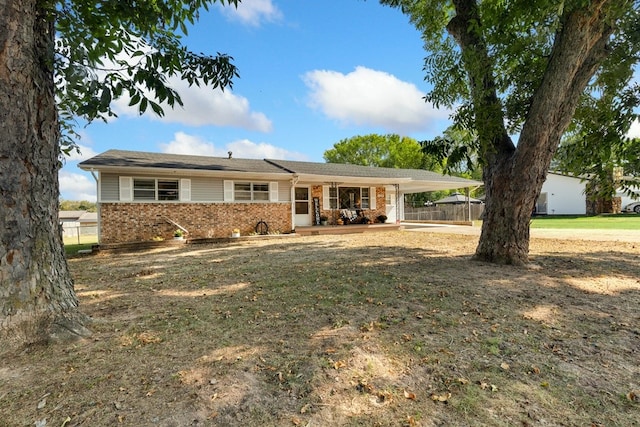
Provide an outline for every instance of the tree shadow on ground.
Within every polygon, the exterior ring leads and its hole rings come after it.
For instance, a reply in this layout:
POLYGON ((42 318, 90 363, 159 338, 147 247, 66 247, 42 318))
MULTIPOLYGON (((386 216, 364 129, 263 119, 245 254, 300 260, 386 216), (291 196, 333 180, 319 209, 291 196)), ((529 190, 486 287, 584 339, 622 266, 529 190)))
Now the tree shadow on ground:
POLYGON ((169 250, 100 256, 71 262, 84 311, 93 317, 94 339, 79 346, 59 346, 13 356, 9 370, 20 378, 4 373, 0 394, 7 397, 1 408, 32 423, 37 421, 25 401, 35 408, 40 397, 51 392, 37 416, 61 422, 70 414, 75 425, 111 425, 115 422, 140 425, 406 425, 529 425, 566 422, 570 425, 633 425, 630 416, 637 408, 623 396, 640 385, 629 378, 638 378, 638 308, 640 297, 638 256, 613 250, 588 253, 536 253, 533 267, 519 268, 471 261, 472 239, 453 242, 443 238, 412 237, 399 242, 395 233, 392 238, 309 238, 286 241, 197 246, 169 250))

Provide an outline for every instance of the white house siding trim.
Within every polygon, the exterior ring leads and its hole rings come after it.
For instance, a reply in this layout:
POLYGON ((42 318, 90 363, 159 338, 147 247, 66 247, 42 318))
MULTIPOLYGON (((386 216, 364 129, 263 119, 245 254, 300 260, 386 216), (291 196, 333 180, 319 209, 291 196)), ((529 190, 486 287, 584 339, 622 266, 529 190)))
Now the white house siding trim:
POLYGON ((582 215, 586 214, 586 201, 585 190, 586 182, 581 182, 580 178, 571 177, 557 174, 549 173, 546 180, 541 189, 541 196, 546 192, 547 200, 547 215, 582 215))

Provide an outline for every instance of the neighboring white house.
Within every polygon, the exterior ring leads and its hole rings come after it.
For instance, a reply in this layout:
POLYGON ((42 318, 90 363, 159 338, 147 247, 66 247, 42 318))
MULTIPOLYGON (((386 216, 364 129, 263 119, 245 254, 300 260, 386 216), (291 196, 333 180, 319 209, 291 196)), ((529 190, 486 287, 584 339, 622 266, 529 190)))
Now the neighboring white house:
POLYGON ((585 193, 586 181, 583 181, 579 178, 553 173, 549 173, 545 182, 542 187, 541 192, 536 204, 536 214, 559 215, 582 215, 586 214, 586 198, 585 193))
POLYGON ((59 211, 59 220, 63 229, 63 237, 76 237, 79 235, 97 235, 97 212, 89 212, 82 210, 78 210, 76 211, 59 211))

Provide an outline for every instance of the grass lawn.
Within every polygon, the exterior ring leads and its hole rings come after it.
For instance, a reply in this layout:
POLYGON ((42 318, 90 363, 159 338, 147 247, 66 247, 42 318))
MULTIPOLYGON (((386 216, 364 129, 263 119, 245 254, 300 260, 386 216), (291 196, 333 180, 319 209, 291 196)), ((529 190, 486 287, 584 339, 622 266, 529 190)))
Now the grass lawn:
POLYGON ((531 222, 531 228, 571 229, 589 229, 632 230, 640 230, 640 215, 634 214, 620 214, 618 215, 578 216, 535 216, 531 222))
POLYGON ((3 427, 43 425, 52 426, 390 426, 596 426, 637 427, 640 416, 640 246, 635 242, 531 239, 531 266, 520 268, 471 261, 478 236, 398 231, 347 235, 252 239, 222 244, 182 245, 128 253, 106 253, 69 259, 81 310, 91 318, 92 337, 78 342, 16 346, 16 335, 0 337, 0 423, 3 427))
POLYGON ((78 242, 78 237, 68 237, 64 238, 64 246, 65 252, 68 257, 77 255, 78 251, 81 250, 91 249, 92 245, 99 243, 97 235, 87 235, 85 236, 80 236, 80 240, 78 242))

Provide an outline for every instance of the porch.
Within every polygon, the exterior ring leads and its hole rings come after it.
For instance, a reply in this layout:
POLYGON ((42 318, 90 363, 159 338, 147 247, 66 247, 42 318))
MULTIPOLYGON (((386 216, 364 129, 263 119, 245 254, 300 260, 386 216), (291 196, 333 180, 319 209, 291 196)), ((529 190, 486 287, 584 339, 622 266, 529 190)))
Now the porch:
POLYGON ((375 223, 373 224, 358 224, 315 226, 296 226, 295 233, 302 236, 315 235, 346 234, 370 232, 391 231, 401 230, 403 225, 394 223, 390 224, 383 224, 375 223))

